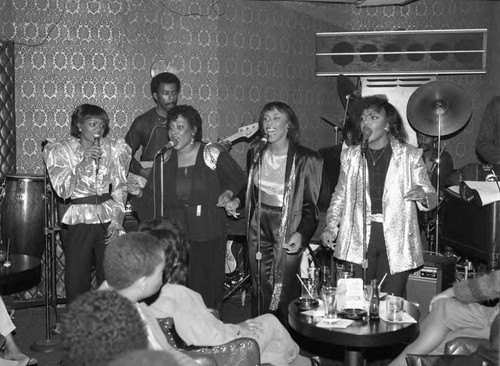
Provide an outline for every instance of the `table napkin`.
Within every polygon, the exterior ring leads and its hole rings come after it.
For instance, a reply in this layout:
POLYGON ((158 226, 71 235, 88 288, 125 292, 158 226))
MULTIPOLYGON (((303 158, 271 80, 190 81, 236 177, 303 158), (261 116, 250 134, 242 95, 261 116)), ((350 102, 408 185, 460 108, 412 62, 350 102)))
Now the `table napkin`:
POLYGON ((319 321, 316 325, 316 326, 324 328, 346 328, 354 322, 354 320, 337 318, 336 321, 326 321, 323 319, 319 321))
POLYGON ((417 322, 412 316, 405 312, 403 312, 403 320, 401 321, 389 321, 387 317, 386 302, 387 301, 380 301, 379 306, 379 315, 381 319, 387 322, 392 323, 417 323, 417 322))

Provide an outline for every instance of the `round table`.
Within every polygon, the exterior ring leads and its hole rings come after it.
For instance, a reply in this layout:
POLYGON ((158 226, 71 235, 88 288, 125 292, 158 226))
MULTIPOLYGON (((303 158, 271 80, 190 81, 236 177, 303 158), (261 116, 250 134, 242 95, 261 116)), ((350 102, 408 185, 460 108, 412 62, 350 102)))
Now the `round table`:
MULTIPOLYGON (((289 306, 289 322, 291 327, 301 335, 329 344, 340 346, 344 346, 345 352, 345 357, 344 361, 346 365, 355 366, 362 366, 364 359, 364 348, 373 347, 387 346, 414 339, 418 333, 418 323, 403 323, 399 324, 386 322, 381 319, 376 321, 366 320, 358 320, 346 328, 323 328, 316 325, 322 318, 303 314, 298 308, 293 300, 289 306)), ((418 321, 419 317, 419 311, 417 306, 405 300, 404 308, 406 312, 418 321)))
POLYGON ((7 267, 3 265, 0 265, 0 287, 18 282, 23 281, 34 278, 40 275, 41 271, 41 260, 38 258, 30 255, 22 254, 9 254, 9 261, 11 262, 11 266, 7 267))

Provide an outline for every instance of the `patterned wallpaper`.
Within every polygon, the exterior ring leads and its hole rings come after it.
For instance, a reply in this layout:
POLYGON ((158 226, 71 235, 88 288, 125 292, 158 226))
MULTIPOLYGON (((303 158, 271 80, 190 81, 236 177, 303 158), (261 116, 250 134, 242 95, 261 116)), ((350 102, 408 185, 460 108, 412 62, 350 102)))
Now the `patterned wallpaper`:
MULTIPOLYGON (((205 122, 204 135, 211 140, 234 133, 239 126, 255 121, 261 108, 267 101, 279 99, 289 103, 298 114, 302 128, 302 141, 313 149, 333 144, 333 128, 323 121, 322 117, 338 123, 342 117, 342 109, 336 90, 336 78, 319 78, 314 76, 314 46, 315 32, 349 30, 444 29, 490 27, 489 46, 495 52, 489 57, 498 64, 498 37, 500 30, 493 20, 499 6, 493 2, 462 0, 420 0, 404 7, 394 6, 360 9, 351 4, 320 4, 289 2, 269 2, 242 0, 99 0, 5 0, 0 3, 0 39, 15 39, 17 151, 18 172, 41 173, 40 142, 46 138, 62 138, 68 135, 69 116, 76 105, 85 102, 100 104, 110 113, 114 137, 123 137, 134 118, 154 105, 149 93, 150 67, 155 61, 165 59, 177 73, 183 83, 180 100, 199 109, 205 122)), ((487 76, 451 76, 444 78, 464 86, 470 93, 474 108, 473 118, 464 130, 446 143, 458 166, 474 160, 473 143, 477 130, 478 119, 489 96, 498 93, 498 86, 491 78, 492 74, 498 81, 498 74, 490 62, 487 76)), ((242 164, 246 143, 234 146, 233 154, 242 164)))

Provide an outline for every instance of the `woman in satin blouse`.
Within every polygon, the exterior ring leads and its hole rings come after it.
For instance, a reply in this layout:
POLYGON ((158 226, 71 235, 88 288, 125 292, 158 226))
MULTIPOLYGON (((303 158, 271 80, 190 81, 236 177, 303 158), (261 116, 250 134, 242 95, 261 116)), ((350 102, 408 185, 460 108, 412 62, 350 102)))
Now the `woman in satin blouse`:
POLYGON ((266 103, 260 114, 259 121, 260 131, 268 139, 261 141, 249 150, 249 174, 247 188, 226 205, 226 211, 230 216, 238 217, 237 209, 246 205, 247 217, 247 240, 249 248, 249 265, 252 277, 253 317, 263 312, 274 311, 282 323, 287 324, 287 308, 290 301, 300 295, 300 285, 296 276, 299 270, 302 248, 311 238, 317 227, 319 216, 317 204, 321 182, 322 161, 318 154, 299 144, 299 123, 296 115, 290 106, 280 101, 266 103), (257 287, 257 256, 259 235, 260 235, 261 265, 261 283, 257 287), (258 210, 258 201, 259 194, 261 204, 258 210), (260 229, 257 225, 260 217, 260 229))
POLYGON ((71 302, 80 294, 90 290, 91 286, 91 267, 94 263, 98 285, 104 280, 103 263, 105 244, 124 232, 122 225, 125 213, 125 202, 127 194, 126 178, 131 157, 130 148, 123 139, 117 140, 106 138, 109 131, 109 118, 105 110, 96 105, 82 104, 75 109, 71 117, 70 138, 66 140, 47 144, 44 150, 44 159, 54 191, 70 205, 62 218, 64 234, 63 245, 65 257, 65 282, 67 303, 71 302))
POLYGON ((349 147, 341 154, 341 172, 326 216, 326 228, 322 235, 322 240, 325 245, 334 249, 336 258, 355 264, 355 277, 362 277, 362 264, 365 257, 363 241, 363 182, 362 165, 366 167, 366 255, 368 266, 366 272, 367 283, 376 278, 380 282, 386 273, 388 274, 382 286, 382 291, 401 296, 405 293, 407 279, 410 271, 423 264, 423 258, 417 216, 417 207, 422 210, 429 210, 436 206, 436 193, 431 184, 421 157, 423 151, 406 143, 406 133, 400 116, 394 106, 380 95, 363 98, 360 119, 360 126, 363 133, 363 144, 349 147))

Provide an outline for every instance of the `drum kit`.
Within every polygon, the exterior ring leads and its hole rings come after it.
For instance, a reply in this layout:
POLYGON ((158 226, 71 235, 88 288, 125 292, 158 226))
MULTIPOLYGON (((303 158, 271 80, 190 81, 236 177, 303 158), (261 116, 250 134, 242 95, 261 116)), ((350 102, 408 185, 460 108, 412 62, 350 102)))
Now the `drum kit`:
MULTIPOLYGON (((421 86, 410 96, 407 106, 407 118, 412 127, 423 134, 437 138, 437 151, 442 151, 441 144, 442 137, 453 135, 460 131, 468 122, 472 113, 472 106, 471 101, 462 87, 449 81, 432 81, 421 86)), ((340 75, 338 79, 337 86, 339 97, 345 108, 343 125, 347 117, 354 118, 359 111, 360 94, 353 84, 347 77, 340 75)), ((434 243, 435 251, 439 252, 439 203, 437 208, 427 215, 428 221, 435 223, 435 232, 432 236, 434 243), (430 220, 429 216, 434 216, 430 220)), ((437 159, 437 187, 440 187, 440 168, 439 159, 437 159)), ((439 202, 439 192, 437 192, 437 202, 439 202)))

